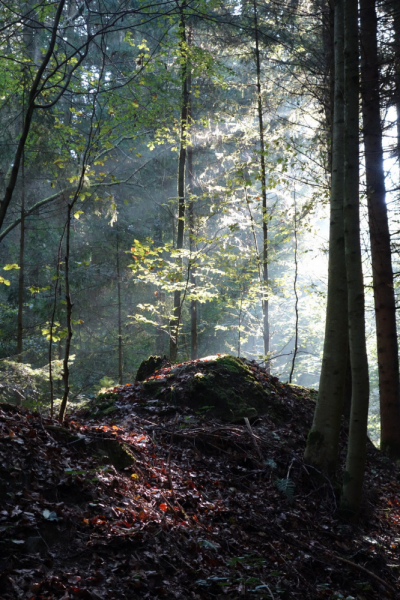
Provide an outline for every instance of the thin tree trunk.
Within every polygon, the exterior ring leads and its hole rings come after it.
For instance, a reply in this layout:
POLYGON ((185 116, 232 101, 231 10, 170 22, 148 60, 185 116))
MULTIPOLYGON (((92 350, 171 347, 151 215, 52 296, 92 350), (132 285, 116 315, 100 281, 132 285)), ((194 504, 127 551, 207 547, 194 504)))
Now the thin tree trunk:
MULTIPOLYGON (((192 298, 190 306, 191 330, 191 360, 198 358, 198 345, 197 322, 197 307, 198 301, 192 298)), ((192 146, 189 146, 188 151, 188 190, 190 195, 193 196, 194 190, 193 179, 193 150, 192 146)), ((193 237, 194 235, 194 203, 192 198, 189 205, 189 220, 190 242, 190 250, 193 251, 194 243, 193 237)), ((196 285, 195 270, 192 264, 190 274, 190 282, 193 290, 195 290, 196 285)))
MULTIPOLYGON (((193 151, 192 142, 188 147, 187 151, 188 169, 188 190, 190 198, 189 207, 189 238, 190 254, 192 254, 194 247, 194 236, 195 232, 194 223, 194 203, 193 199, 194 191, 193 151)), ((197 307, 198 301, 192 298, 190 305, 191 339, 191 350, 190 355, 192 360, 198 359, 198 343, 197 320, 197 307)), ((188 103, 188 124, 191 125, 193 117, 192 112, 193 108, 191 99, 192 79, 190 67, 187 75, 189 96, 188 103)), ((190 277, 191 289, 195 290, 196 285, 195 268, 193 263, 190 268, 190 277)), ((193 41, 193 26, 190 24, 188 34, 188 48, 191 48, 193 41)))
POLYGON ((350 355, 352 379, 352 398, 347 455, 342 492, 341 507, 357 515, 360 506, 365 466, 369 394, 369 382, 365 332, 364 293, 360 237, 359 190, 359 82, 358 13, 357 0, 345 0, 345 19, 345 48, 344 52, 345 62, 345 182, 344 205, 345 245, 346 268, 348 291, 348 308, 350 355))
MULTIPOLYGON (((50 320, 49 333, 50 333, 49 346, 49 372, 50 394, 50 415, 52 419, 54 415, 54 385, 52 365, 53 330, 54 326, 57 303, 57 292, 59 284, 60 274, 60 267, 62 247, 64 237, 65 233, 65 227, 64 227, 60 241, 59 246, 57 257, 56 274, 54 293, 53 307, 50 320)), ((61 360, 61 338, 59 341, 59 360, 61 360)))
POLYGON ((325 473, 332 474, 336 469, 345 380, 348 337, 347 298, 343 214, 344 173, 344 54, 344 21, 343 0, 336 0, 334 19, 334 65, 335 71, 334 116, 332 150, 332 172, 330 210, 330 223, 328 289, 324 345, 317 406, 315 410, 313 424, 307 441, 305 460, 325 473))
POLYGON ((119 248, 119 238, 118 225, 117 228, 117 245, 116 243, 117 251, 116 257, 117 275, 117 286, 118 308, 118 380, 120 385, 122 385, 123 379, 123 369, 122 336, 122 320, 121 297, 121 288, 120 271, 119 248))
POLYGON ((22 362, 23 342, 23 313, 24 291, 24 278, 25 274, 24 269, 25 234, 25 191, 24 154, 22 160, 22 182, 21 205, 21 217, 20 240, 19 269, 18 305, 17 330, 17 348, 18 362, 22 362))
POLYGON ((265 151, 263 118, 261 84, 261 63, 259 45, 258 18, 257 9, 257 0, 253 0, 254 16, 255 42, 255 47, 257 87, 257 104, 259 131, 260 151, 260 173, 261 185, 262 207, 262 221, 263 243, 262 261, 263 265, 263 299, 262 303, 263 319, 263 331, 264 353, 267 366, 269 370, 269 359, 270 345, 269 322, 268 282, 269 277, 268 266, 268 218, 267 211, 266 178, 265 151))
POLYGON ((361 47, 362 103, 367 194, 375 311, 376 326, 381 426, 381 449, 394 458, 400 457, 400 396, 398 347, 396 325, 396 310, 388 217, 385 196, 385 180, 383 160, 382 133, 380 113, 378 53, 377 42, 377 17, 375 9, 375 0, 360 0, 361 36, 361 47))
POLYGON ((299 323, 299 315, 298 306, 299 300, 297 287, 298 273, 298 247, 297 224, 296 194, 294 190, 294 241, 295 243, 294 252, 295 274, 294 279, 293 288, 295 299, 295 340, 292 361, 291 369, 289 377, 289 383, 292 383, 292 379, 295 367, 296 360, 298 351, 299 323))
POLYGON ((0 204, 0 229, 1 229, 10 203, 12 198, 16 183, 27 138, 29 133, 35 107, 35 101, 39 88, 42 76, 51 58, 56 42, 56 37, 65 2, 65 0, 60 0, 53 23, 51 36, 48 49, 38 70, 29 92, 28 101, 28 105, 24 121, 23 129, 13 160, 13 165, 10 176, 2 202, 0 204))
MULTIPOLYGON (((182 89, 182 100, 180 122, 180 146, 178 168, 178 176, 177 189, 178 195, 178 219, 176 248, 178 252, 183 249, 185 209, 185 173, 187 150, 188 122, 188 104, 189 100, 188 79, 188 64, 186 44, 186 23, 185 12, 186 4, 184 1, 180 8, 181 15, 179 29, 180 42, 179 44, 182 63, 181 71, 182 89)), ((179 327, 181 318, 181 292, 179 289, 174 292, 174 303, 173 316, 170 322, 170 359, 172 363, 177 360, 179 327)), ((182 265, 182 260, 179 256, 178 260, 182 265)))
POLYGON ((70 230, 72 210, 74 202, 74 201, 68 204, 67 217, 66 242, 65 267, 65 292, 67 316, 67 330, 66 343, 63 364, 63 370, 64 392, 59 413, 59 417, 60 423, 64 421, 70 388, 69 373, 69 361, 71 342, 73 336, 72 323, 72 311, 73 305, 71 299, 69 262, 70 258, 70 230))
MULTIPOLYGON (((163 327, 164 322, 165 302, 165 294, 160 287, 155 293, 157 306, 157 315, 158 327, 156 337, 156 354, 164 357, 165 349, 166 330, 163 327)), ((163 236, 163 232, 161 224, 161 216, 156 216, 154 223, 154 241, 158 246, 162 246, 163 236)))

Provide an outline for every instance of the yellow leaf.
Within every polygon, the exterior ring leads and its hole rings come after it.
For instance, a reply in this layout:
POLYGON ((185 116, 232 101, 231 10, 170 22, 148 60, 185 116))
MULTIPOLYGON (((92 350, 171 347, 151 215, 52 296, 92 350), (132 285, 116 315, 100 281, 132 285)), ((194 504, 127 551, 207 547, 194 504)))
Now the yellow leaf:
POLYGON ((20 268, 17 263, 16 265, 15 263, 13 264, 8 264, 3 267, 3 269, 7 271, 9 270, 16 269, 20 269, 20 268))

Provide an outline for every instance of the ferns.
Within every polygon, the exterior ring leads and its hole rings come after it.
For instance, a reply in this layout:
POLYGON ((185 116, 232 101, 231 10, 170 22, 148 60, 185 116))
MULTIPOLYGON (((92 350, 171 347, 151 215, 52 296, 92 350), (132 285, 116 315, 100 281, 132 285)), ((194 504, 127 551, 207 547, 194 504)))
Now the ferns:
POLYGON ((281 492, 286 496, 290 503, 292 503, 294 498, 294 495, 295 485, 291 479, 287 478, 284 478, 280 479, 275 479, 274 484, 278 489, 281 492))

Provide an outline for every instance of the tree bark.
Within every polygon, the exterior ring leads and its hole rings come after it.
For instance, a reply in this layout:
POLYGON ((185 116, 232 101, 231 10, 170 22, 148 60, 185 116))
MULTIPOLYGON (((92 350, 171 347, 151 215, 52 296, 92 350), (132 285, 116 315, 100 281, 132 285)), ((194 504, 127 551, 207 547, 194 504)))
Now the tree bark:
POLYGON ((393 18, 394 38, 395 82, 395 102, 397 121, 397 138, 396 151, 398 163, 398 169, 400 164, 400 9, 395 1, 393 4, 393 18))
POLYGON ((359 80, 358 11, 357 0, 345 0, 344 5, 345 41, 344 55, 345 69, 345 174, 344 207, 345 252, 348 293, 348 310, 350 355, 352 379, 352 399, 349 429, 349 436, 341 502, 341 507, 354 515, 358 513, 361 500, 366 454, 367 429, 369 394, 369 382, 365 332, 364 291, 360 237, 359 192, 359 80))
POLYGON ((400 405, 399 366, 395 298, 388 217, 385 196, 385 182, 380 111, 378 54, 377 41, 377 17, 375 7, 375 0, 360 0, 360 16, 361 28, 360 33, 361 49, 362 103, 367 195, 375 312, 381 424, 381 449, 394 458, 400 457, 400 405))
MULTIPOLYGON (((189 222, 190 244, 190 250, 193 251, 194 243, 193 237, 194 235, 194 203, 192 198, 194 193, 193 160, 193 147, 189 145, 188 150, 188 190, 191 197, 189 205, 189 222)), ((198 344, 197 321, 197 306, 198 302, 196 299, 192 299, 190 305, 191 335, 191 360, 198 358, 198 344)), ((193 290, 195 290, 196 285, 195 270, 194 264, 193 266, 192 264, 190 274, 190 282, 193 290)))
POLYGON ((260 172, 262 205, 262 222, 263 242, 262 261, 263 283, 263 298, 262 302, 263 322, 263 331, 264 353, 268 370, 269 368, 270 338, 269 327, 269 313, 268 290, 269 269, 268 260, 268 216, 267 211, 266 178, 265 151, 263 118, 261 86, 261 64, 259 44, 257 0, 253 0, 255 39, 256 74, 257 104, 260 150, 260 172))
MULTIPOLYGON (((192 254, 195 246, 194 239, 195 232, 194 219, 194 182, 193 159, 193 147, 192 140, 187 150, 188 168, 188 190, 190 199, 189 206, 189 239, 190 253, 192 254)), ((197 319, 197 309, 198 301, 192 298, 190 305, 191 339, 191 353, 190 351, 191 360, 198 359, 198 342, 197 319)), ((191 91, 192 91, 192 84, 191 69, 189 69, 188 78, 188 90, 189 94, 188 105, 188 123, 191 127, 193 116, 193 111, 191 91)), ((191 288, 194 292, 196 286, 195 267, 192 263, 190 266, 190 280, 191 288)), ((188 48, 191 48, 193 41, 193 26, 190 24, 188 34, 188 48)))
POLYGON ((118 377, 119 385, 122 385, 123 379, 123 359, 122 336, 122 318, 121 295, 121 286, 120 271, 119 248, 119 237, 118 224, 117 226, 116 249, 117 251, 116 256, 117 278, 117 289, 118 311, 118 377))
POLYGON ((17 337, 17 348, 18 362, 22 362, 23 342, 23 313, 24 291, 24 278, 25 274, 24 267, 25 239, 25 176, 24 171, 25 167, 24 162, 24 154, 22 160, 22 179, 21 202, 21 222, 20 235, 19 274, 18 297, 17 337))
POLYGON ((347 299, 347 288, 345 258, 343 211, 344 173, 344 23, 344 9, 343 0, 336 0, 334 12, 334 113, 332 148, 332 173, 331 184, 328 289, 324 345, 317 406, 315 410, 313 424, 307 441, 305 460, 326 474, 333 474, 336 469, 345 380, 348 338, 347 299))
MULTIPOLYGON (((186 43, 186 21, 185 12, 186 4, 184 1, 180 8, 180 17, 179 32, 180 40, 179 44, 182 64, 181 69, 182 93, 182 99, 180 121, 180 146, 178 166, 178 179, 177 183, 178 201, 178 214, 177 237, 176 249, 179 251, 183 249, 185 210, 185 174, 187 151, 188 121, 188 105, 189 101, 188 78, 188 65, 186 43)), ((177 360, 179 330, 181 315, 181 292, 179 289, 174 292, 174 303, 173 316, 170 322, 170 359, 172 363, 177 360)), ((182 260, 179 256, 178 260, 182 265, 182 260)))

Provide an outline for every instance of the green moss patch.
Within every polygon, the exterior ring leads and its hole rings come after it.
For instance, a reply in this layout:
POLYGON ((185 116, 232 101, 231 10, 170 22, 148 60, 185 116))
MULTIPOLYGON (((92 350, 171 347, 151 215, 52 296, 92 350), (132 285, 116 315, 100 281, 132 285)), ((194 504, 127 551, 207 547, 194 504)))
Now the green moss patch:
POLYGON ((143 384, 145 392, 149 395, 177 405, 184 405, 189 407, 199 414, 209 414, 228 422, 241 421, 244 417, 253 418, 268 411, 269 394, 257 380, 249 367, 240 359, 230 355, 217 355, 171 367, 162 369, 145 380, 143 384))

